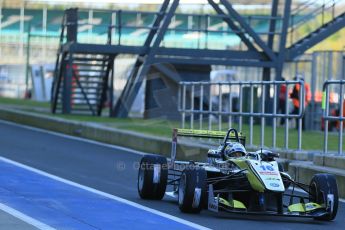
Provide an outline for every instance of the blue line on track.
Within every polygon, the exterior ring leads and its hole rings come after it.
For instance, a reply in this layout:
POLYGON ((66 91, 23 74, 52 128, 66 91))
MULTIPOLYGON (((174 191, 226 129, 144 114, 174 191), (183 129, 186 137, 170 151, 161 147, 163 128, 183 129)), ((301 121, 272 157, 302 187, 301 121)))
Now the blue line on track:
POLYGON ((0 160, 0 202, 17 210, 39 221, 57 229, 151 229, 191 229, 191 227, 175 221, 123 203, 55 180, 0 160))

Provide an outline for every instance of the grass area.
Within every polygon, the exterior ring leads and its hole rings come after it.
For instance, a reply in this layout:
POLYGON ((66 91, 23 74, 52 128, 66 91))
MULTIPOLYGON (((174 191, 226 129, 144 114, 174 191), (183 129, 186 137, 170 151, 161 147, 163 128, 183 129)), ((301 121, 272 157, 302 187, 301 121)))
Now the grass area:
POLYGON ((121 118, 99 117, 86 116, 76 115, 65 115, 57 114, 53 116, 71 120, 88 122, 103 123, 109 127, 112 127, 120 129, 129 130, 152 135, 166 137, 171 137, 172 133, 172 129, 180 126, 179 121, 173 121, 158 119, 151 119, 129 118, 121 118))
POLYGON ((41 102, 35 101, 28 99, 20 99, 8 98, 0 97, 0 105, 7 105, 29 107, 50 108, 50 103, 46 102, 41 102))
MULTIPOLYGON (((160 119, 123 118, 125 119, 118 118, 85 116, 81 115, 68 115, 56 114, 54 115, 49 112, 49 103, 36 102, 28 100, 0 98, 0 105, 12 105, 18 107, 23 106, 23 110, 42 114, 42 113, 53 117, 57 117, 69 120, 98 123, 110 127, 127 130, 163 137, 171 137, 173 128, 180 127, 180 121, 173 121, 160 119), (45 111, 41 109, 45 107, 45 111)), ((324 133, 320 131, 304 131, 302 135, 302 150, 323 150, 324 133)), ((297 129, 291 128, 288 130, 289 140, 289 149, 297 149, 298 137, 297 129)), ((277 127, 276 132, 276 146, 284 149, 285 131, 284 127, 277 127)), ((328 143, 329 141, 328 149, 331 151, 336 151, 338 144, 338 137, 337 133, 330 133, 328 143)), ((264 134, 264 142, 266 146, 272 146, 272 137, 273 130, 272 126, 266 126, 264 134)), ((253 144, 259 146, 261 139, 260 132, 261 134, 261 125, 255 124, 253 130, 253 144)), ((247 143, 249 143, 249 125, 243 124, 242 131, 247 135, 247 143)), ((212 130, 218 130, 218 123, 214 122, 212 125, 212 130)), ((222 124, 223 130, 228 127, 227 122, 222 124)), ((198 129, 198 121, 195 121, 194 128, 198 129)), ((208 127, 208 123, 203 123, 204 128, 208 127)), ((343 149, 345 149, 345 140, 343 140, 343 149)), ((238 128, 238 124, 234 124, 234 128, 238 128)), ((188 128, 188 124, 186 122, 186 128, 188 128)))
MULTIPOLYGON (((74 115, 52 114, 49 112, 50 104, 49 102, 38 102, 30 100, 7 98, 0 97, 0 105, 12 106, 23 109, 22 110, 61 118, 69 120, 87 122, 92 122, 97 123, 104 124, 109 127, 111 127, 128 130, 135 131, 156 136, 171 137, 172 132, 171 131, 174 127, 179 127, 179 121, 173 121, 158 119, 153 119, 147 120, 136 118, 112 118, 104 116, 100 117, 81 115, 74 115)), ((104 111, 104 114, 107 114, 107 111, 104 111)))

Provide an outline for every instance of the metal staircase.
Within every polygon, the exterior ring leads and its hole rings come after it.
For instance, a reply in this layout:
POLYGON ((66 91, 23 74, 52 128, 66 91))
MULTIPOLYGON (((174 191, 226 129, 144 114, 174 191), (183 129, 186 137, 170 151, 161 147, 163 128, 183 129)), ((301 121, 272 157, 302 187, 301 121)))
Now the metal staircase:
MULTIPOLYGON (((58 50, 57 59, 55 68, 53 86, 52 88, 51 109, 53 113, 66 113, 96 115, 100 116, 108 98, 111 106, 112 102, 112 76, 113 66, 115 55, 105 54, 93 54, 78 52, 73 52, 73 50, 63 49, 63 43, 65 40, 65 29, 66 21, 64 17, 60 39, 60 46, 58 50)), ((108 42, 110 44, 110 36, 108 42)))
POLYGON ((174 0, 169 8, 169 1, 164 1, 159 11, 155 16, 154 22, 146 39, 144 44, 145 48, 151 45, 151 47, 149 51, 139 55, 138 56, 135 63, 131 73, 128 79, 124 89, 113 110, 113 115, 119 117, 127 117, 130 109, 133 103, 141 85, 144 78, 153 62, 154 56, 160 44, 174 14, 178 5, 179 1, 174 0))
POLYGON ((288 48, 287 55, 288 55, 288 59, 291 60, 300 55, 313 46, 345 27, 345 12, 336 17, 332 20, 327 23, 326 23, 319 28, 299 40, 293 44, 292 45, 292 46, 288 48))
POLYGON ((309 0, 300 3, 301 5, 294 10, 291 16, 289 31, 290 45, 286 51, 286 61, 290 61, 302 54, 310 48, 327 38, 341 29, 345 27, 345 12, 339 12, 344 1, 340 0, 325 0, 321 5, 315 4, 313 0, 309 0), (307 33, 300 33, 303 31, 302 27, 307 25, 310 26, 314 31, 307 33), (314 25, 317 24, 317 27, 314 25))

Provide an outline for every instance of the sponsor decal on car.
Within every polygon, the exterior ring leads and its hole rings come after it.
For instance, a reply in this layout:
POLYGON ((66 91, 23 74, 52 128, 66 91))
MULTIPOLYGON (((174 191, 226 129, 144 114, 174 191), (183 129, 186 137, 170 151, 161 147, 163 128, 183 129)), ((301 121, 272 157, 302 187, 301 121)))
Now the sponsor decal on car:
POLYGON ((278 175, 278 173, 277 172, 265 171, 259 171, 260 174, 265 175, 278 175))
POLYGON ((269 178, 265 178, 265 180, 270 181, 280 181, 280 179, 279 178, 267 177, 269 178))
POLYGON ((270 186, 274 187, 278 187, 281 186, 277 183, 270 183, 270 186))

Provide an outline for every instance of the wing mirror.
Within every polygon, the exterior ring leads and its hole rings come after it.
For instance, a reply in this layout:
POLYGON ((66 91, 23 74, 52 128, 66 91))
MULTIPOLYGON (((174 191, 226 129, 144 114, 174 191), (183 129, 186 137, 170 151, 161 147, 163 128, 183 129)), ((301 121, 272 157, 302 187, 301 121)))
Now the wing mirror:
POLYGON ((279 158, 279 153, 275 153, 271 151, 267 150, 259 150, 255 152, 259 154, 260 154, 262 160, 265 161, 274 161, 274 158, 279 158))

